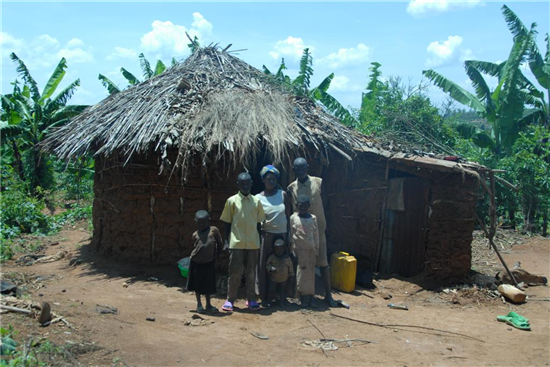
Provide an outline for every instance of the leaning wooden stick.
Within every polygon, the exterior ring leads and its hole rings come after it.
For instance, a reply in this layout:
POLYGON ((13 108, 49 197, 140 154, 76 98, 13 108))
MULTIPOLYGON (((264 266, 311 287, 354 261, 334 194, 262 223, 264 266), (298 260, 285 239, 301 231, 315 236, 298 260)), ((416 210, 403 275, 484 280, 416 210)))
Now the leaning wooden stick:
POLYGON ((513 281, 516 287, 520 289, 521 289, 519 286, 517 281, 512 273, 509 269, 506 263, 502 257, 497 247, 493 241, 492 237, 490 235, 485 226, 477 214, 477 213, 474 212, 474 214, 486 236, 489 240, 490 244, 493 248, 504 267, 507 273, 513 281))
POLYGON ((14 312, 21 313, 28 315, 29 315, 33 312, 31 310, 23 309, 9 306, 1 305, 0 304, 0 309, 3 309, 14 312))

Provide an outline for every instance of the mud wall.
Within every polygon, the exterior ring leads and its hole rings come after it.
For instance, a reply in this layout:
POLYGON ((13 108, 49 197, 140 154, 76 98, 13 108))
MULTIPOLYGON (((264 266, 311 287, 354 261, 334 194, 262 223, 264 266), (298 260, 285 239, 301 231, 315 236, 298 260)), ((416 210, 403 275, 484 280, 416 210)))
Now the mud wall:
POLYGON ((148 157, 142 156, 133 158, 131 162, 123 166, 124 158, 116 156, 109 158, 97 157, 94 187, 93 221, 94 225, 93 245, 98 252, 110 257, 123 259, 137 263, 172 264, 191 253, 193 244, 191 238, 196 228, 194 217, 197 210, 210 210, 212 223, 223 231, 222 224, 219 220, 226 199, 236 192, 236 177, 241 170, 234 169, 227 175, 221 176, 207 173, 199 168, 188 172, 185 185, 181 185, 181 173, 176 173, 170 179, 170 171, 159 174, 159 165, 156 156, 148 157))
POLYGON ((380 235, 380 221, 382 208, 385 197, 385 167, 373 164, 360 158, 355 159, 353 163, 340 156, 334 156, 323 178, 324 189, 326 194, 327 240, 329 252, 335 252, 342 251, 350 253, 359 258, 359 265, 363 270, 372 268, 380 235))
MULTIPOLYGON (((390 230, 382 227, 383 214, 383 204, 386 199, 386 169, 388 169, 388 178, 407 177, 420 177, 426 179, 428 190, 426 206, 427 225, 424 231, 425 240, 423 269, 426 275, 433 276, 445 281, 461 278, 469 272, 471 267, 471 247, 476 201, 474 194, 476 182, 472 176, 455 173, 441 172, 393 163, 387 168, 385 160, 359 157, 350 162, 343 157, 335 156, 323 176, 327 199, 327 220, 328 224, 327 237, 329 252, 345 251, 358 257, 359 269, 375 270, 378 247, 380 243, 380 232, 390 230)), ((403 232, 408 233, 409 229, 403 228, 403 232)), ((405 256, 397 253, 392 256, 405 256)))
MULTIPOLYGON (((213 225, 223 230, 223 224, 219 219, 226 199, 237 192, 236 177, 244 168, 219 163, 214 167, 205 167, 199 162, 187 173, 185 184, 181 183, 181 171, 171 176, 169 171, 159 174, 159 158, 153 154, 148 156, 137 156, 124 166, 125 158, 115 155, 109 158, 100 157, 96 159, 96 172, 94 186, 93 220, 94 224, 93 246, 103 255, 137 263, 158 264, 174 264, 177 260, 190 254, 192 250, 191 234, 196 230, 194 215, 197 210, 210 210, 213 225)), ((342 156, 332 153, 328 162, 321 156, 308 156, 311 174, 323 177, 327 222, 327 239, 329 252, 346 251, 359 257, 359 269, 374 269, 381 233, 383 204, 386 197, 386 161, 358 158, 351 162, 342 156)), ((417 176, 428 178, 429 184, 425 254, 425 273, 444 279, 463 277, 470 270, 472 233, 474 225, 473 216, 476 204, 474 195, 475 181, 468 175, 443 173, 393 165, 388 171, 388 177, 417 176)), ((254 182, 253 195, 263 189, 258 173, 261 167, 268 163, 261 157, 250 169, 254 182)), ((282 173, 281 185, 284 189, 294 178, 291 168, 292 156, 285 165, 278 165, 282 173)))
POLYGON ((439 179, 435 178, 431 180, 431 187, 429 200, 428 221, 428 229, 426 247, 426 274, 447 280, 458 280, 468 274, 471 268, 471 249, 472 235, 474 228, 474 213, 476 209, 476 202, 475 193, 477 186, 476 180, 470 175, 462 175, 458 173, 444 175, 439 179))
MULTIPOLYGON (((196 229, 194 217, 197 210, 208 210, 211 215, 211 223, 223 232, 223 222, 219 221, 226 199, 238 192, 236 181, 238 174, 246 169, 242 166, 236 166, 228 160, 204 165, 198 157, 190 169, 183 184, 181 170, 176 171, 170 178, 170 169, 159 175, 160 160, 156 153, 134 156, 131 161, 125 164, 125 157, 116 154, 109 158, 97 157, 95 167, 93 217, 94 231, 92 244, 98 252, 106 256, 144 264, 173 264, 182 258, 190 255, 193 247, 192 234, 196 229)), ((248 170, 251 174, 254 182, 252 195, 262 191, 263 187, 259 175, 260 169, 266 164, 271 163, 267 157, 260 156, 253 160, 248 170)), ((289 182, 295 178, 290 167, 295 156, 290 156, 284 165, 278 165, 282 173, 281 186, 286 189, 289 182)), ((320 175, 323 169, 324 160, 317 154, 313 153, 307 156, 313 174, 320 175)), ((169 160, 174 161, 177 152, 170 152, 169 160)))

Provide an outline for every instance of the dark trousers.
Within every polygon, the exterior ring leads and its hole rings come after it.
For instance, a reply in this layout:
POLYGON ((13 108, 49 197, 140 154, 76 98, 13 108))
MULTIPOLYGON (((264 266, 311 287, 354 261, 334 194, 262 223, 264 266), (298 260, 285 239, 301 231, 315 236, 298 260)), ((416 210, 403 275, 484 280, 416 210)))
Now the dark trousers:
POLYGON ((275 298, 275 294, 279 294, 279 302, 281 303, 285 301, 286 299, 286 289, 288 281, 288 280, 281 282, 275 282, 270 279, 269 280, 269 284, 268 301, 270 302, 275 298))
POLYGON ((233 302, 237 299, 238 291, 240 286, 241 276, 244 270, 246 282, 246 296, 249 301, 256 301, 255 282, 256 269, 258 262, 259 250, 248 250, 234 249, 230 251, 229 269, 228 290, 228 301, 233 302))

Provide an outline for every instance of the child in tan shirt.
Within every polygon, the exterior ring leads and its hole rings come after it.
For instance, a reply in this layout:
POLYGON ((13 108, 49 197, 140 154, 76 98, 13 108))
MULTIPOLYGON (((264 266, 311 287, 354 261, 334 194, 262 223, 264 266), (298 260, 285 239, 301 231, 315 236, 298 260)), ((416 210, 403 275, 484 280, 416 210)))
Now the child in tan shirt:
POLYGON ((316 260, 319 247, 319 233, 316 217, 308 212, 310 205, 310 200, 308 196, 304 195, 299 195, 297 199, 297 205, 298 213, 294 213, 290 218, 290 229, 292 250, 296 256, 298 261, 297 274, 297 289, 300 293, 301 305, 304 307, 316 307, 314 302, 315 286, 315 272, 316 260))
POLYGON ((279 297, 278 304, 282 307, 288 304, 285 293, 288 279, 294 276, 293 264, 289 256, 285 251, 285 241, 279 238, 275 240, 273 245, 274 253, 268 259, 266 263, 266 269, 270 276, 270 280, 268 300, 270 301, 274 299, 274 296, 277 291, 279 297))

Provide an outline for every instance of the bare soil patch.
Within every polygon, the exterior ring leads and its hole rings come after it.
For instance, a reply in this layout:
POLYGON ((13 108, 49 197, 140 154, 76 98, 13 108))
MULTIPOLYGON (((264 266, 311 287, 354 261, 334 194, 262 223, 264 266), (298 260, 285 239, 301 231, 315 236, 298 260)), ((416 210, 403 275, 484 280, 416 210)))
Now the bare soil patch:
MULTIPOLYGON (((65 317, 72 327, 59 323, 41 328, 36 320, 14 313, 2 313, 2 326, 12 325, 18 332, 16 339, 47 339, 58 345, 70 346, 71 354, 64 359, 51 360, 49 364, 75 364, 149 366, 219 365, 408 365, 472 366, 489 365, 544 366, 550 363, 550 307, 548 286, 526 288, 530 301, 521 305, 505 304, 489 290, 473 286, 467 280, 454 286, 433 288, 420 278, 401 279, 391 278, 376 280, 376 290, 358 289, 351 294, 335 292, 335 297, 348 303, 350 308, 329 309, 323 305, 317 310, 302 310, 296 305, 281 309, 276 307, 255 313, 247 311, 242 301, 237 301, 234 314, 201 315, 202 319, 194 317, 195 299, 193 294, 182 291, 184 280, 176 267, 145 267, 113 261, 96 256, 89 245, 90 233, 77 226, 54 237, 45 238, 43 254, 53 255, 60 251, 67 250, 69 255, 58 261, 21 267, 12 261, 2 266, 2 277, 11 279, 20 286, 19 298, 50 303, 54 312, 65 317), (504 315, 513 310, 530 319, 533 331, 525 332, 496 321, 496 315, 504 315), (435 330, 397 326, 381 327, 338 318, 330 313, 373 323, 423 326, 435 330), (408 305, 408 311, 387 308, 389 302, 408 305), (113 307, 117 312, 100 313, 98 305, 113 307), (359 339, 373 342, 341 342, 342 339, 359 339), (331 343, 319 344, 320 339, 337 339, 331 343)), ((550 244, 548 238, 524 238, 516 244, 504 245, 504 258, 511 265, 517 261, 529 272, 549 276, 550 244)), ((489 251, 483 240, 475 240, 473 269, 481 273, 492 275, 501 269, 495 254, 489 251)), ((220 296, 212 303, 220 308, 224 298, 220 296)))

